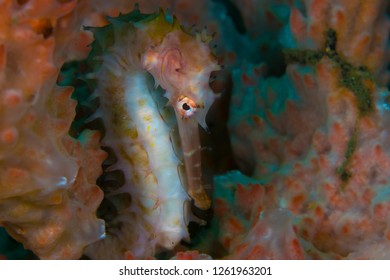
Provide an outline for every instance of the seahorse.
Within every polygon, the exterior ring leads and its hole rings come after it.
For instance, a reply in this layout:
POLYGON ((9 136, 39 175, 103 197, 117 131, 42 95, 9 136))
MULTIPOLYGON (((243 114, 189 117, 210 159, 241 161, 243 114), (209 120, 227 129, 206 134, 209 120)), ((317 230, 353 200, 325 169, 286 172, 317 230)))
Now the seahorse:
POLYGON ((110 176, 122 177, 121 184, 107 184, 101 215, 112 215, 107 219, 105 238, 87 247, 84 254, 92 258, 116 259, 125 257, 138 259, 152 257, 161 249, 172 249, 182 240, 190 239, 187 230, 189 216, 187 208, 192 198, 196 207, 206 211, 210 206, 210 200, 202 183, 199 125, 207 130, 205 118, 210 107, 217 96, 209 87, 210 73, 221 69, 208 44, 211 38, 203 32, 192 35, 181 26, 174 17, 169 17, 162 11, 152 14, 142 14, 136 6, 133 12, 113 18, 108 18, 109 24, 103 27, 87 27, 95 36, 88 62, 91 71, 86 78, 92 80, 96 87, 90 99, 100 99, 100 106, 91 118, 99 118, 103 121, 105 133, 102 139, 102 146, 110 147, 116 157, 116 162, 106 169, 101 181, 110 181, 110 176), (180 137, 180 147, 176 146, 173 136, 177 127, 180 137))

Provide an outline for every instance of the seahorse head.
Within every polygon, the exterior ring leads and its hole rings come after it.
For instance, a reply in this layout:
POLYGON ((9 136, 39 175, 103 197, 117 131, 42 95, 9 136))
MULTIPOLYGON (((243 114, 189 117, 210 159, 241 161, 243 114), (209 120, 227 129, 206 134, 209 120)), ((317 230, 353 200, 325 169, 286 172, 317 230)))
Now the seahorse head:
POLYGON ((166 90, 166 95, 178 116, 184 119, 194 118, 203 128, 207 128, 205 120, 206 115, 216 96, 209 87, 209 80, 211 72, 219 70, 220 66, 218 65, 214 56, 211 52, 208 43, 211 38, 203 32, 194 36, 187 33, 180 27, 174 24, 171 32, 169 32, 159 44, 155 46, 151 46, 143 56, 142 61, 143 67, 153 75, 156 83, 166 90))

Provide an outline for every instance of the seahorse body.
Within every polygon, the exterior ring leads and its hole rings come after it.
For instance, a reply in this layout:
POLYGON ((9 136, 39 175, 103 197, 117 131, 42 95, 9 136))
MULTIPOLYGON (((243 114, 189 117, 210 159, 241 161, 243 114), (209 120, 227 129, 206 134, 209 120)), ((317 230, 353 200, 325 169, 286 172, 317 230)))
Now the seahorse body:
MULTIPOLYGON (((109 19, 110 25, 100 28, 91 28, 95 37, 89 61, 95 71, 89 77, 95 79, 97 86, 93 96, 100 99, 100 106, 94 117, 102 118, 105 128, 105 133, 101 144, 112 148, 117 157, 117 162, 106 169, 106 176, 122 171, 125 179, 121 186, 111 187, 106 192, 104 204, 114 209, 116 213, 106 225, 106 238, 93 244, 86 249, 86 254, 93 258, 123 258, 125 254, 135 258, 145 258, 153 256, 158 248, 172 249, 180 240, 189 238, 186 226, 185 203, 191 201, 181 181, 187 181, 189 195, 204 209, 209 208, 209 200, 201 184, 200 161, 200 147, 198 133, 198 122, 205 127, 205 115, 213 100, 213 93, 208 87, 210 72, 219 68, 201 36, 197 38, 185 33, 177 23, 169 22, 162 12, 150 15, 141 14, 137 8, 132 13, 109 19), (171 106, 164 106, 167 102, 173 106, 177 117, 187 176, 186 180, 181 180, 179 171, 181 163, 180 155, 174 148, 170 137, 175 121, 171 106), (169 100, 163 97, 161 89, 157 89, 156 84, 160 84, 169 100)), ((108 214, 114 211, 110 208, 108 214)))

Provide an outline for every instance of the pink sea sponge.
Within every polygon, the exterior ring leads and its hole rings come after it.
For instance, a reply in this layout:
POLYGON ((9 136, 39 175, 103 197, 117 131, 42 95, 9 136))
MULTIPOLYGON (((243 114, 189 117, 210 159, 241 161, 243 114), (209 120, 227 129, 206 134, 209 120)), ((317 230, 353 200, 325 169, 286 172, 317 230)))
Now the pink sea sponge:
POLYGON ((250 179, 234 171, 216 179, 216 188, 215 213, 217 217, 218 229, 218 238, 222 245, 227 251, 225 258, 230 259, 304 259, 304 250, 296 234, 293 224, 292 216, 289 210, 277 207, 275 188, 271 187, 268 188, 258 184, 256 180, 250 179))
POLYGON ((210 260, 212 259, 209 255, 205 254, 199 253, 199 251, 186 251, 184 252, 179 252, 172 258, 170 259, 177 260, 210 260))
POLYGON ((57 20, 72 11, 75 6, 75 1, 63 3, 56 1, 29 1, 25 3, 13 1, 2 1, 0 11, 0 65, 0 85, 1 90, 0 109, 0 167, 0 222, 15 239, 22 242, 26 248, 30 249, 41 258, 55 259, 66 258, 77 258, 81 256, 84 246, 102 237, 104 230, 103 221, 96 218, 95 212, 103 196, 102 192, 95 184, 96 178, 101 171, 101 163, 106 154, 99 147, 99 134, 85 131, 80 140, 71 139, 67 132, 74 117, 75 102, 70 99, 72 88, 59 88, 56 84, 59 67, 53 59, 55 55, 56 41, 55 35, 57 20))
MULTIPOLYGON (((229 124, 232 137, 233 150, 241 169, 253 179, 237 174, 218 177, 216 181, 216 205, 227 202, 239 206, 240 187, 251 188, 253 193, 261 196, 253 200, 250 209, 258 209, 254 212, 232 211, 230 215, 217 215, 221 220, 219 226, 225 228, 233 218, 239 226, 237 234, 244 240, 249 240, 257 225, 250 221, 258 218, 261 211, 266 212, 276 208, 286 208, 291 212, 294 231, 306 258, 386 258, 379 246, 387 247, 389 243, 388 223, 389 211, 389 177, 390 151, 387 137, 389 112, 387 88, 381 88, 388 61, 382 56, 386 52, 389 29, 388 19, 381 11, 385 2, 379 1, 352 4, 341 1, 307 1, 308 19, 303 18, 298 10, 293 10, 290 19, 295 49, 286 49, 287 71, 282 78, 261 78, 251 65, 243 71, 235 71, 233 79, 234 84, 229 124), (365 13, 371 15, 366 27, 376 36, 368 37, 368 49, 358 42, 361 35, 356 28, 366 22, 365 13), (347 22, 335 24, 333 14, 340 14, 347 22), (227 191, 224 195, 218 193, 218 187, 227 191), (364 248, 368 249, 367 254, 363 254, 364 248)), ((228 233, 221 233, 219 238, 231 254, 235 249, 231 242, 225 244, 228 233)), ((253 240, 247 243, 255 246, 257 241, 253 240)), ((269 222, 267 226, 271 228, 276 224, 269 222)), ((283 231, 279 224, 278 229, 283 231)))
POLYGON ((296 46, 300 48, 319 49, 325 44, 324 32, 330 28, 335 30, 337 34, 337 52, 343 56, 351 63, 357 65, 364 65, 370 69, 371 72, 383 82, 388 81, 388 75, 386 69, 389 58, 387 45, 390 25, 389 19, 386 15, 386 9, 387 1, 382 0, 368 1, 355 1, 339 0, 335 1, 327 0, 308 0, 304 2, 307 13, 305 17, 297 8, 292 8, 290 20, 291 31, 296 42, 296 46))
POLYGON ((232 253, 227 257, 231 259, 304 259, 304 251, 293 229, 293 225, 291 220, 291 216, 286 209, 272 209, 263 212, 255 223, 248 232, 244 238, 239 238, 232 243, 232 253))

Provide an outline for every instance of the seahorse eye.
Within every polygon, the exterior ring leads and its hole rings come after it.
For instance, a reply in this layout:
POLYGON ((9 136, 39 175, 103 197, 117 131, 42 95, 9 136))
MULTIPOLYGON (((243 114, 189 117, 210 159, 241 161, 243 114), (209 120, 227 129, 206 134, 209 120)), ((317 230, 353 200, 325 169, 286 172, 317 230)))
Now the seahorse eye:
POLYGON ((191 99, 187 97, 184 96, 180 98, 179 99, 176 107, 183 119, 184 118, 188 118, 194 115, 196 111, 196 107, 197 107, 194 101, 191 99))
POLYGON ((186 103, 185 102, 182 106, 183 109, 187 111, 191 109, 191 107, 186 103))

